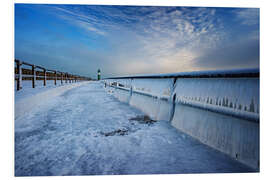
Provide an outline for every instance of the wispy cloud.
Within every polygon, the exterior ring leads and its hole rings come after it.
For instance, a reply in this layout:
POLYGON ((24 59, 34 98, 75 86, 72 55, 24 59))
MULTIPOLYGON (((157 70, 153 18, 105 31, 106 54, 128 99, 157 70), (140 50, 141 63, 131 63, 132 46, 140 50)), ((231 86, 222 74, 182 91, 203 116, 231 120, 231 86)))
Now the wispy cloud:
MULTIPOLYGON (((76 42, 77 47, 73 47, 72 56, 77 54, 78 68, 80 63, 89 61, 89 65, 92 71, 98 68, 107 71, 106 75, 118 75, 140 73, 160 73, 209 69, 216 69, 240 67, 258 67, 259 61, 259 30, 258 26, 259 22, 259 10, 255 9, 239 8, 235 9, 231 8, 201 8, 179 7, 109 6, 59 5, 39 5, 53 16, 85 33, 90 40, 86 39, 84 43, 76 41, 77 36, 72 40, 76 42), (94 63, 91 59, 98 59, 94 63)), ((62 50, 63 55, 67 60, 71 56, 69 46, 62 50)))

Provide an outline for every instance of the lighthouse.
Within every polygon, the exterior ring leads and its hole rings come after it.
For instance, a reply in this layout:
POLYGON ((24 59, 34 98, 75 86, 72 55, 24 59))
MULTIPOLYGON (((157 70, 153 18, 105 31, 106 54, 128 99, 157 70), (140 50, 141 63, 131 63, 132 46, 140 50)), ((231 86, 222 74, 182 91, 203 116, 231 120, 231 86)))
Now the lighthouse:
POLYGON ((101 72, 99 68, 97 72, 98 73, 97 78, 99 80, 100 80, 101 74, 101 72))

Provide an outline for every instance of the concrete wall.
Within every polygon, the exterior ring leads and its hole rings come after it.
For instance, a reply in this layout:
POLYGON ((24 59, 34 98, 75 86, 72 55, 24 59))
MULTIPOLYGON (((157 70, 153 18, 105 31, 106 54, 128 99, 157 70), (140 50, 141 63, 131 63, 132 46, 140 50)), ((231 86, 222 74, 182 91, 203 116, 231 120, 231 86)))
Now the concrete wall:
POLYGON ((208 111, 202 109, 180 104, 176 104, 175 113, 172 121, 172 125, 178 129, 190 135, 199 140, 203 143, 208 145, 218 150, 227 154, 245 164, 256 169, 260 168, 259 167, 259 123, 249 121, 214 112, 208 111))
MULTIPOLYGON (((157 78, 153 84, 151 84, 152 80, 147 79, 145 80, 141 79, 139 83, 132 83, 132 80, 129 81, 129 87, 122 87, 114 88, 114 94, 118 99, 131 105, 141 110, 155 120, 169 120, 174 127, 208 145, 257 170, 259 169, 259 78, 179 78, 176 82, 171 79, 166 80, 162 79, 159 84, 157 78)), ((117 82, 117 80, 110 80, 110 82, 117 82)))

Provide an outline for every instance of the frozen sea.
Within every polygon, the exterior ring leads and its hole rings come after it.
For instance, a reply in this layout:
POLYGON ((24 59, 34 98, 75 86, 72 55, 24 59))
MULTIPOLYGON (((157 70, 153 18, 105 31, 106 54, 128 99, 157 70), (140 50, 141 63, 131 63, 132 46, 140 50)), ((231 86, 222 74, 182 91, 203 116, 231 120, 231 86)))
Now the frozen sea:
POLYGON ((165 174, 198 173, 252 172, 255 171, 224 154, 213 149, 172 127, 169 121, 160 121, 148 123, 143 123, 130 119, 143 115, 141 111, 119 101, 105 89, 102 83, 96 82, 81 82, 54 87, 33 89, 27 88, 15 93, 15 176, 46 176, 73 175, 148 174, 165 174))

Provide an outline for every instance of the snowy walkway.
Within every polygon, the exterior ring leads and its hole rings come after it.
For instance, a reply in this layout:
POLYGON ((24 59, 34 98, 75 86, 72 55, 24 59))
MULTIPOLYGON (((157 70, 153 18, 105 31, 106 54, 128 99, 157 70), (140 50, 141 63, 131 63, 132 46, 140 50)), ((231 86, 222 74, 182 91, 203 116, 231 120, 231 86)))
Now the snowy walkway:
POLYGON ((125 104, 118 101, 111 95, 105 92, 102 84, 95 82, 88 82, 74 87, 51 99, 27 113, 16 117, 15 122, 15 176, 67 175, 119 174, 155 174, 215 172, 246 172, 252 170, 225 155, 214 150, 202 144, 172 127, 169 122, 161 121, 146 124, 128 120, 142 114, 141 112, 125 104))

